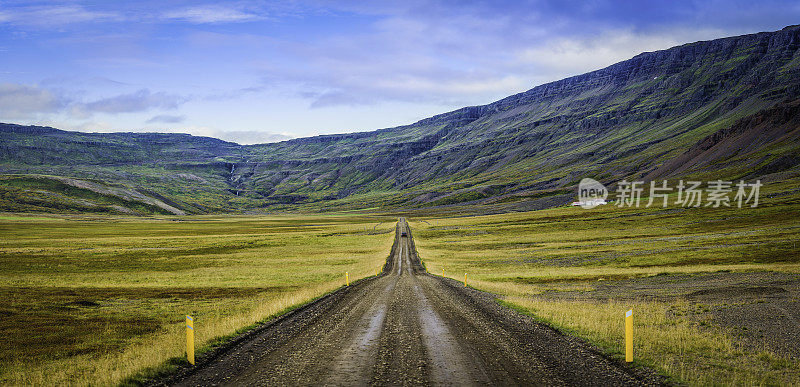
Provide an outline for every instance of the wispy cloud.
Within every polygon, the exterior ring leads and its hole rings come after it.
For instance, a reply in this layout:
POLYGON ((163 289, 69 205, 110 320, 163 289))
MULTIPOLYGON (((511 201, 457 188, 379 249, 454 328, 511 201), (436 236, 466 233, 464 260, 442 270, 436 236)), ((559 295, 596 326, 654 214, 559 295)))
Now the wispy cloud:
POLYGON ((148 124, 161 123, 169 124, 176 123, 180 123, 185 121, 186 117, 182 115, 156 115, 144 122, 148 124))
POLYGON ((468 105, 487 103, 550 81, 598 69, 637 54, 693 41, 775 29, 800 21, 800 6, 794 0, 766 0, 759 2, 712 0, 641 1, 581 0, 476 0, 452 1, 426 0, 386 1, 332 0, 236 0, 216 3, 209 0, 141 1, 134 2, 71 0, 0 0, 0 52, 10 59, 0 63, 0 82, 12 82, 0 85, 0 118, 57 119, 72 125, 102 120, 118 130, 180 128, 210 135, 218 128, 246 132, 252 127, 275 131, 290 130, 296 135, 345 130, 365 130, 468 105), (186 125, 201 122, 207 131, 186 125), (124 82, 103 81, 103 76, 124 82))
POLYGON ((301 93, 301 95, 312 100, 310 107, 313 108, 319 108, 341 106, 348 106, 367 105, 375 103, 375 101, 370 101, 369 99, 339 91, 327 91, 329 92, 317 93, 311 92, 301 93))
POLYGON ((219 5, 203 5, 201 6, 196 6, 175 10, 167 12, 163 15, 164 19, 170 19, 200 24, 215 23, 237 23, 254 21, 264 19, 265 16, 232 7, 219 5))
POLYGON ((64 99, 53 92, 36 86, 10 83, 0 84, 0 118, 5 119, 20 119, 33 117, 41 113, 53 113, 63 108, 67 104, 64 99))
POLYGON ((0 11, 0 23, 8 23, 40 27, 58 27, 70 24, 103 21, 113 21, 122 20, 122 16, 116 12, 102 11, 93 11, 79 5, 49 5, 47 6, 30 6, 7 8, 0 11))
POLYGON ((265 84, 279 86, 288 82, 296 84, 312 109, 360 105, 378 105, 382 102, 397 101, 424 104, 454 105, 486 103, 540 84, 598 69, 629 58, 642 52, 668 48, 681 43, 725 36, 731 31, 703 23, 687 22, 686 9, 665 5, 663 11, 649 12, 646 5, 631 5, 619 9, 606 2, 587 1, 568 7, 553 1, 537 1, 535 5, 485 2, 466 2, 460 7, 422 1, 388 7, 363 7, 351 4, 346 8, 375 16, 372 22, 355 32, 325 36, 315 40, 293 41, 288 39, 272 47, 273 51, 283 52, 286 61, 265 60, 262 64, 265 84), (613 12, 624 12, 631 18, 628 22, 613 12), (632 16, 641 12, 641 21, 632 16))
MULTIPOLYGON (((73 97, 69 97, 62 93, 35 85, 29 85, 13 83, 0 84, 0 119, 24 119, 35 118, 42 114, 56 114, 65 113, 75 118, 82 119, 90 117, 96 113, 117 114, 143 112, 154 110, 174 110, 189 99, 176 94, 161 92, 152 92, 146 88, 130 93, 117 95, 85 102, 73 97)), ((173 123, 182 121, 183 116, 159 115, 152 118, 153 122, 173 123)))
POLYGON ((284 133, 275 133, 251 130, 252 131, 213 131, 208 134, 209 136, 227 141, 234 142, 245 145, 267 143, 283 141, 294 137, 284 133))
POLYGON ((517 72, 526 69, 534 69, 529 75, 530 82, 542 83, 592 71, 630 58, 643 52, 665 49, 687 41, 700 40, 722 35, 719 30, 708 29, 676 30, 666 33, 637 33, 629 29, 608 30, 591 37, 568 37, 551 39, 543 44, 515 50, 507 64, 509 71, 517 72))
POLYGON ((187 99, 177 95, 161 92, 152 92, 147 89, 142 89, 129 94, 123 94, 98 100, 80 105, 80 108, 91 113, 97 112, 114 114, 145 111, 155 109, 175 109, 187 99))

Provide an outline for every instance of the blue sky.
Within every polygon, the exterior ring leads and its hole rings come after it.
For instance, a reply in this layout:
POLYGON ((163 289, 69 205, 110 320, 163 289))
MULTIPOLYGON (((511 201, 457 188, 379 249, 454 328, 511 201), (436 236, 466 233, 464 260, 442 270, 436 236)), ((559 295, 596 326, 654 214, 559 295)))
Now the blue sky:
POLYGON ((242 1, 222 2, 178 1, 0 1, 0 122, 49 125, 68 130, 93 131, 160 131, 212 136, 242 143, 274 141, 290 137, 369 130, 405 124, 463 106, 487 103, 537 85, 600 68, 642 53, 689 42, 776 29, 800 22, 799 1, 475 1, 242 1))

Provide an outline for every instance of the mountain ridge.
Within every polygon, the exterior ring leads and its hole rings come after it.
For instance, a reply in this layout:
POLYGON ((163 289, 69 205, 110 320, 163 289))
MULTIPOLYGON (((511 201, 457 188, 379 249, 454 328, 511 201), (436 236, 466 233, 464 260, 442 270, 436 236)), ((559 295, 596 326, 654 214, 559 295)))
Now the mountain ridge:
MULTIPOLYGON (((173 134, 133 133, 94 134, 44 131, 28 136, 0 128, 0 173, 9 175, 34 173, 79 178, 88 176, 145 190, 170 200, 186 213, 280 210, 320 211, 376 207, 394 209, 464 207, 479 204, 492 211, 531 209, 563 204, 571 200, 570 188, 583 177, 594 177, 609 184, 622 178, 680 177, 665 171, 686 152, 715 133, 781 105, 784 112, 799 109, 792 101, 800 96, 800 26, 790 26, 780 30, 691 43, 639 55, 598 70, 541 85, 485 105, 470 106, 437 115, 406 125, 366 132, 315 136, 265 144, 241 145, 211 138, 173 134)), ((723 158, 682 170, 688 175, 719 171, 721 177, 753 176, 754 171, 768 171, 770 162, 795 174, 795 164, 775 160, 794 160, 798 147, 788 143, 775 154, 778 133, 795 133, 789 128, 783 131, 760 130, 767 138, 747 153, 751 158, 733 157, 743 164, 734 168, 723 158)))

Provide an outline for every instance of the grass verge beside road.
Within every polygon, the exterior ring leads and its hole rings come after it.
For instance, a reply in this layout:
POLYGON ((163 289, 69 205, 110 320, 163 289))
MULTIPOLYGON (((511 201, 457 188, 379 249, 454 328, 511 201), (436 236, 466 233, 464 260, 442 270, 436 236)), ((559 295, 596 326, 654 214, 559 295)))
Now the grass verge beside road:
POLYGON ((116 217, 36 217, 7 215, 0 218, 0 295, 0 381, 7 385, 79 384, 107 385, 119 383, 140 370, 159 366, 185 353, 184 316, 189 313, 195 317, 196 341, 200 347, 344 285, 344 272, 349 272, 352 280, 371 275, 382 266, 393 241, 394 219, 352 215, 318 215, 314 216, 138 218, 116 217))
POLYGON ((623 357, 624 311, 634 308, 636 363, 654 368, 682 382, 694 385, 722 384, 777 385, 800 384, 800 366, 796 354, 784 350, 786 340, 769 340, 771 336, 791 335, 800 315, 798 285, 800 281, 800 194, 767 195, 758 208, 621 208, 611 205, 586 210, 579 208, 559 208, 541 211, 457 218, 419 218, 412 222, 417 248, 429 272, 461 281, 468 272, 470 286, 501 295, 506 302, 553 325, 586 338, 616 357, 623 357))
POLYGON ((586 338, 619 360, 624 362, 624 314, 627 309, 634 309, 635 364, 649 366, 680 381, 695 385, 795 385, 800 379, 800 369, 797 361, 763 347, 759 349, 745 345, 723 329, 708 327, 692 319, 676 317, 674 312, 691 308, 691 304, 679 301, 671 303, 655 302, 622 302, 618 301, 602 302, 562 301, 527 297, 509 297, 505 300, 512 305, 541 319, 546 322, 563 330, 586 338))

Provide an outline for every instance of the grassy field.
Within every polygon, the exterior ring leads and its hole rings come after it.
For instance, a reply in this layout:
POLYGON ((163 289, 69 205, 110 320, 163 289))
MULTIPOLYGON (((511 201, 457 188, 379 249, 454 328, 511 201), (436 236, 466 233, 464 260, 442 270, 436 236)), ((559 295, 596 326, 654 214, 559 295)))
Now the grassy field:
POLYGON ((152 370, 184 355, 183 315, 190 314, 194 317, 198 344, 207 348, 213 341, 343 285, 345 271, 354 279, 371 275, 383 264, 393 241, 394 219, 354 215, 146 218, 74 216, 32 217, 9 214, 0 218, 0 385, 117 384, 144 368, 152 370))
MULTIPOLYGON (((757 208, 622 208, 612 205, 586 210, 576 207, 531 212, 459 218, 417 218, 411 222, 418 250, 429 272, 462 280, 467 272, 471 286, 502 295, 508 304, 561 328, 587 338, 614 356, 623 358, 623 315, 630 308, 635 309, 636 364, 648 365, 679 380, 694 385, 741 384, 749 385, 800 384, 800 368, 797 359, 767 346, 741 339, 730 328, 717 325, 708 314, 690 312, 699 308, 716 308, 695 303, 677 295, 669 285, 657 290, 651 278, 667 283, 712 273, 800 273, 800 195, 792 184, 773 184, 757 208), (641 288, 653 287, 654 297, 598 291, 602 286, 633 280, 641 288)), ((736 306, 732 300, 718 308, 736 306)))
MULTIPOLYGON (((0 214, 0 317, 0 383, 7 385, 117 384, 135 375, 142 377, 181 361, 184 352, 183 319, 186 314, 194 315, 198 342, 205 350, 224 337, 343 285, 343 272, 350 272, 352 279, 372 275, 383 263, 393 241, 394 218, 355 214, 290 216, 206 216, 147 218, 100 216, 29 216, 0 214)), ((645 297, 602 290, 607 284, 719 273, 800 273, 800 196, 793 183, 771 184, 757 208, 619 208, 611 205, 589 210, 573 208, 473 217, 412 219, 416 244, 429 272, 460 279, 468 272, 470 285, 502 295, 509 305, 593 342, 613 356, 622 357, 622 316, 628 308, 636 309, 636 364, 650 366, 688 384, 799 384, 800 368, 795 358, 768 346, 754 345, 700 313, 710 307, 681 297, 645 297)))

